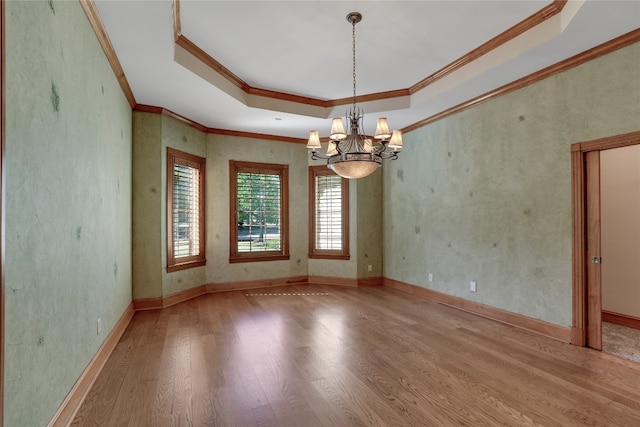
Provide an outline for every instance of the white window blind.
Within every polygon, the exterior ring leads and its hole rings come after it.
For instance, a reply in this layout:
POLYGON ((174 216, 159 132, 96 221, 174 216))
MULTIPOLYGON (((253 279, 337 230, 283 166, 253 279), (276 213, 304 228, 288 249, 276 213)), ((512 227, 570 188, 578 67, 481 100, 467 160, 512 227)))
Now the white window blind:
POLYGON ((174 163, 173 190, 173 243, 174 257, 177 258, 191 256, 197 256, 200 252, 200 208, 200 184, 199 169, 182 164, 174 163))
POLYGON ((342 250, 342 185, 341 178, 336 175, 322 175, 316 177, 315 208, 316 206, 315 221, 315 235, 316 249, 335 250, 342 250))

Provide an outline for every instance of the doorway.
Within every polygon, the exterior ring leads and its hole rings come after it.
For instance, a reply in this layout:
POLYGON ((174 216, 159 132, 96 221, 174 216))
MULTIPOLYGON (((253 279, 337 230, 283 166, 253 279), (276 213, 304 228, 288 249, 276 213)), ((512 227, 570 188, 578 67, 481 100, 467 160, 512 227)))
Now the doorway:
POLYGON ((575 345, 591 347, 598 350, 602 350, 602 283, 601 224, 600 151, 640 144, 640 131, 571 145, 572 167, 573 240, 573 314, 571 342, 575 345))

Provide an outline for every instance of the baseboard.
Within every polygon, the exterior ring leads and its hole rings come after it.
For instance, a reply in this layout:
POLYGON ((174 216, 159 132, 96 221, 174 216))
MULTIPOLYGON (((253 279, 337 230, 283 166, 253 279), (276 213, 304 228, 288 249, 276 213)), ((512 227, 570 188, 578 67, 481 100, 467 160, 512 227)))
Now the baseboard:
POLYGON ((206 287, 206 292, 210 293, 232 291, 239 291, 260 288, 266 288, 299 284, 308 284, 307 276, 297 276, 295 277, 256 280, 236 282, 226 282, 207 284, 206 287))
POLYGON ((208 284, 189 289, 164 297, 134 300, 134 307, 135 311, 150 310, 165 308, 197 297, 209 293, 235 291, 239 291, 260 288, 265 288, 298 284, 308 284, 307 276, 298 276, 295 277, 268 279, 234 282, 225 282, 208 284))
POLYGON ((85 399, 95 381, 102 370, 107 360, 115 348, 134 315, 134 304, 130 303, 112 330, 106 338, 73 387, 47 426, 52 427, 66 426, 70 425, 85 399))
POLYGON ((425 288, 386 278, 383 278, 383 285, 391 288, 417 296, 445 305, 493 320, 535 332, 567 343, 571 343, 571 329, 546 322, 486 305, 461 298, 445 294, 425 288))
MULTIPOLYGON (((575 341, 576 332, 571 329, 503 310, 490 306, 391 279, 378 277, 362 279, 325 276, 316 276, 310 275, 285 278, 265 279, 247 281, 215 283, 203 285, 174 294, 167 297, 137 300, 133 302, 136 311, 143 310, 159 309, 183 302, 208 293, 249 290, 250 289, 275 287, 296 284, 316 284, 347 287, 370 286, 382 285, 417 296, 497 321, 525 329, 568 343, 575 341)), ((636 319, 636 324, 640 326, 640 319, 636 319)), ((629 322, 628 315, 625 322, 629 322)))
POLYGON ((163 308, 163 297, 157 298, 139 299, 133 301, 134 305, 134 310, 137 311, 159 309, 163 308))
POLYGON ((382 277, 360 278, 350 278, 326 276, 308 276, 308 283, 311 284, 348 287, 353 287, 376 286, 382 285, 383 281, 382 277))
POLYGON ((602 321, 619 325, 640 330, 640 318, 624 314, 602 310, 602 321))
POLYGON ((164 297, 141 299, 134 300, 134 311, 152 310, 164 308, 183 302, 208 293, 235 291, 240 291, 261 288, 266 288, 299 284, 320 284, 325 285, 350 287, 382 285, 383 281, 382 277, 366 278, 359 279, 321 276, 294 276, 294 277, 252 280, 248 281, 214 283, 203 285, 183 291, 164 297))
POLYGON ((165 308, 200 296, 207 293, 205 284, 197 287, 178 292, 165 297, 134 300, 134 307, 135 311, 151 310, 165 308))
POLYGON ((381 286, 383 283, 383 278, 381 277, 373 277, 369 278, 361 278, 357 279, 357 285, 361 287, 368 286, 381 286))
MULTIPOLYGON (((47 427, 69 426, 92 386, 134 315, 135 311, 165 308, 207 293, 224 292, 300 284, 319 284, 352 287, 381 285, 407 293, 493 320, 525 329, 568 343, 573 339, 571 329, 453 296, 391 279, 378 277, 360 279, 318 276, 300 276, 296 277, 210 284, 200 286, 173 294, 165 298, 156 298, 136 300, 129 305, 69 393, 47 427)), ((634 317, 603 311, 603 320, 606 321, 640 329, 640 319, 634 317)))
POLYGON ((325 276, 318 276, 312 275, 308 277, 308 284, 319 285, 341 286, 348 287, 358 287, 358 279, 354 278, 337 277, 325 276))

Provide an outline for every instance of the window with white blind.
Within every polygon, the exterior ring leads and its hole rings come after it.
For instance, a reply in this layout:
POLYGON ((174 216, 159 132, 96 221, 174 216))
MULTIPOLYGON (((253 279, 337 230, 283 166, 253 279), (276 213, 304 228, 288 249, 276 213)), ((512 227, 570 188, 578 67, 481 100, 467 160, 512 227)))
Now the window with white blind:
POLYGON ((167 148, 167 268, 168 272, 204 265, 206 263, 205 252, 205 212, 204 207, 205 159, 200 157, 169 148, 167 148))
POLYGON ((309 258, 349 259, 349 196, 348 191, 349 185, 348 180, 341 178, 325 166, 309 166, 309 258))
POLYGON ((288 230, 288 165, 282 165, 230 161, 230 262, 237 262, 289 259, 288 230))

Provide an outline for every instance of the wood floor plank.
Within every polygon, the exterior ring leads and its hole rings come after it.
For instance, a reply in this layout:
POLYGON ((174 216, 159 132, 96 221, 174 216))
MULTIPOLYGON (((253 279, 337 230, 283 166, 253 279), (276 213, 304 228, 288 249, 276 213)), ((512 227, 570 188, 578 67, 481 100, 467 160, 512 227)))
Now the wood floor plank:
MULTIPOLYGON (((104 396, 108 383, 113 380, 111 373, 115 365, 119 364, 124 355, 128 350, 127 344, 121 341, 116 346, 110 357, 105 364, 100 374, 93 385, 71 424, 73 426, 91 425, 93 417, 92 413, 98 399, 104 399, 109 397, 104 396)), ((116 394, 112 394, 111 398, 116 399, 116 394)))
POLYGON ((172 425, 172 409, 174 394, 174 388, 176 363, 178 348, 175 343, 178 327, 178 316, 172 313, 167 320, 165 339, 161 356, 160 368, 157 372, 157 385, 155 394, 153 397, 152 425, 172 425))
POLYGON ((146 326, 141 331, 140 339, 136 341, 136 351, 133 355, 128 372, 123 381, 113 407, 108 425, 118 426, 127 425, 133 413, 134 406, 141 389, 144 385, 142 378, 146 370, 153 367, 157 360, 154 356, 154 352, 159 352, 162 348, 158 342, 154 347, 151 343, 153 338, 153 331, 156 327, 155 323, 152 319, 148 319, 148 314, 144 312, 143 316, 147 319, 141 319, 140 324, 146 326))
MULTIPOLYGON (((499 397, 500 389, 509 392, 507 398, 512 406, 522 405, 535 408, 528 411, 520 406, 533 420, 542 418, 546 425, 553 425, 551 420, 545 420, 544 414, 549 414, 555 419, 569 423, 576 420, 576 417, 585 417, 582 413, 575 414, 575 407, 582 397, 577 395, 574 399, 563 390, 558 388, 545 376, 546 372, 515 358, 506 349, 484 344, 476 346, 466 337, 458 342, 453 334, 438 336, 439 344, 436 348, 441 349, 445 358, 437 361, 437 365, 430 367, 428 371, 438 368, 440 372, 446 374, 445 384, 462 378, 464 387, 471 387, 467 395, 476 398, 487 396, 487 393, 477 393, 478 386, 491 387, 488 391, 491 398, 499 397), (522 389, 531 383, 536 383, 536 388, 522 394, 522 389)), ((419 342, 414 342, 418 351, 410 356, 419 361, 415 363, 424 363, 423 356, 426 352, 419 342)), ((438 335, 436 331, 432 331, 432 338, 438 335)))
POLYGON ((172 407, 172 424, 175 426, 189 426, 193 425, 192 403, 192 393, 191 356, 191 344, 188 339, 188 332, 181 328, 180 338, 180 343, 176 348, 175 373, 174 377, 172 407))
POLYGON ((153 403, 158 383, 158 380, 143 380, 133 401, 133 409, 126 424, 121 424, 129 427, 148 426, 153 425, 153 403))
POLYGON ((214 391, 211 379, 213 372, 209 374, 209 368, 206 362, 205 349, 210 349, 209 351, 215 352, 213 336, 209 336, 209 339, 205 336, 200 335, 197 340, 192 341, 191 345, 192 347, 191 368, 193 391, 193 400, 192 402, 194 423, 200 425, 219 425, 219 420, 216 421, 217 412, 214 408, 213 393, 214 391))
POLYGON ((149 325, 144 321, 146 314, 133 317, 140 321, 131 324, 124 333, 107 363, 106 369, 101 372, 87 398, 81 407, 76 418, 81 426, 85 421, 79 422, 83 419, 95 425, 107 425, 115 414, 114 407, 120 395, 121 386, 130 374, 130 367, 138 351, 138 343, 143 340, 149 325), (95 393, 94 390, 107 390, 107 393, 95 393))
POLYGON ((132 427, 197 426, 419 426, 496 426, 640 426, 640 364, 595 351, 574 346, 383 287, 345 288, 317 285, 294 285, 274 288, 208 294, 165 309, 136 314, 89 393, 72 425, 77 426, 127 425, 132 427))

